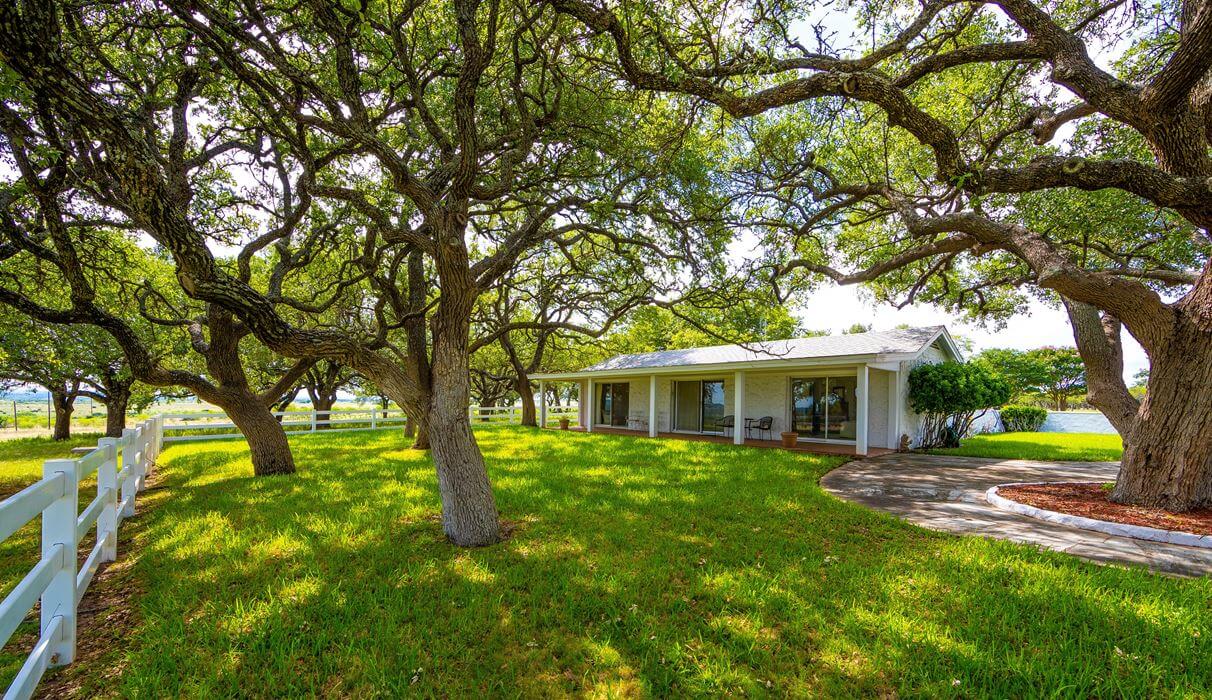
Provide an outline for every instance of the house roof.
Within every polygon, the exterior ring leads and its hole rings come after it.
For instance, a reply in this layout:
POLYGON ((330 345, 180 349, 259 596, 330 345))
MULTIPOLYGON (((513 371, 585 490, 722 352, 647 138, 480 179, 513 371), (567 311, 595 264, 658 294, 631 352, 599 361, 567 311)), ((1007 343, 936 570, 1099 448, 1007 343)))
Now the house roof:
MULTIPOLYGON (((931 326, 852 334, 822 336, 739 345, 727 345, 620 355, 572 374, 627 372, 649 369, 728 365, 756 362, 805 361, 872 356, 903 356, 919 354, 941 337, 953 355, 959 358, 959 353, 944 326, 931 326)), ((539 378, 558 376, 554 375, 535 375, 539 378)))

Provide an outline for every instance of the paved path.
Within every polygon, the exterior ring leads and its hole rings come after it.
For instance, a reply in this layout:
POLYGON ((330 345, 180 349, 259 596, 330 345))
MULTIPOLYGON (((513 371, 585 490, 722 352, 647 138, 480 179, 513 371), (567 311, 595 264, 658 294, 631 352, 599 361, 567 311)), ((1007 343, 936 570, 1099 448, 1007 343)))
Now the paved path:
POLYGON ((1109 462, 1042 462, 912 454, 887 455, 851 462, 825 475, 820 483, 828 491, 844 499, 887 512, 932 529, 961 534, 973 534, 1044 546, 1098 562, 1140 563, 1158 571, 1187 576, 1212 575, 1212 549, 1181 546, 1110 535, 1047 522, 996 508, 984 501, 984 493, 989 487, 1009 482, 1114 480, 1119 465, 1109 462))

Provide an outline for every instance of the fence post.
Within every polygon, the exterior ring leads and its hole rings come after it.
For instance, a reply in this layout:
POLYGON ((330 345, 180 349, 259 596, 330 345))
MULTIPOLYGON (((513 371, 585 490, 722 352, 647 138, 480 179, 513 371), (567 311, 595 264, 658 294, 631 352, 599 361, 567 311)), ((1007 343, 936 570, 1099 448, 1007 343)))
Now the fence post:
POLYGON ((73 662, 76 648, 76 597, 77 549, 76 527, 78 510, 79 463, 75 460, 59 460, 44 461, 43 472, 44 478, 52 478, 61 472, 65 477, 64 493, 42 512, 42 558, 58 558, 59 567, 41 597, 40 633, 45 635, 58 616, 62 621, 59 639, 51 641, 51 666, 65 665, 73 662))
POLYGON ((155 431, 154 435, 155 445, 153 459, 149 465, 149 472, 154 464, 158 463, 158 458, 161 452, 164 438, 164 426, 165 416, 161 414, 155 417, 155 431))
POLYGON ((310 431, 314 433, 317 429, 317 411, 314 409, 312 409, 310 419, 310 431))
POLYGON ((137 428, 139 436, 139 451, 137 491, 142 491, 145 487, 145 482, 152 449, 153 435, 153 427, 150 421, 146 421, 139 424, 137 428))
POLYGON ((372 430, 377 429, 377 410, 372 409, 371 414, 371 419, 370 421, 372 430))
POLYGON ((121 444, 122 449, 121 460, 122 468, 129 468, 129 474, 122 486, 122 502, 126 503, 122 513, 123 518, 135 516, 135 501, 134 496, 139 489, 140 469, 138 454, 138 429, 124 429, 121 444))
MULTIPOLYGON (((97 539, 103 543, 102 548, 101 561, 115 561, 117 557, 118 506, 119 498, 117 480, 117 451, 116 446, 119 440, 114 438, 103 438, 98 441, 98 449, 104 450, 105 455, 104 460, 98 469, 97 482, 98 494, 104 494, 103 499, 104 505, 97 519, 97 539)), ((124 483, 122 490, 124 496, 127 489, 124 483)), ((128 478, 128 483, 132 480, 128 478)))

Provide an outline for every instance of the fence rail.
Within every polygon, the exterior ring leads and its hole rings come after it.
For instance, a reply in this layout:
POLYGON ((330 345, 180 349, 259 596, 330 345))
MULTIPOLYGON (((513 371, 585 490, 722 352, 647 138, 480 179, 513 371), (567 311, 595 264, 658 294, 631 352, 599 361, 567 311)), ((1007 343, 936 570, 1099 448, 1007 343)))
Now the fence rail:
MULTIPOLYGON (((323 411, 293 411, 273 413, 287 433, 325 431, 374 430, 402 427, 408 419, 401 409, 351 409, 323 411)), ((164 442, 236 438, 243 437, 225 413, 216 412, 165 414, 159 417, 163 420, 164 442)), ((468 410, 469 420, 474 423, 521 423, 522 409, 516 406, 494 407, 471 406, 468 410)), ((565 417, 575 424, 578 414, 577 406, 550 406, 545 410, 549 426, 565 417)))
MULTIPOLYGON (((471 406, 469 410, 469 420, 474 423, 521 423, 523 412, 523 408, 516 406, 490 407, 471 406)), ((556 423, 561 419, 569 419, 571 423, 576 423, 579 415, 579 408, 575 406, 547 406, 546 411, 546 420, 548 425, 556 423)))
POLYGON ((102 438, 95 449, 79 458, 49 460, 44 463, 42 479, 0 503, 0 543, 41 515, 41 558, 0 603, 0 646, 5 645, 36 603, 40 603, 40 637, 4 695, 4 699, 31 697, 47 668, 73 662, 76 648, 77 613, 79 604, 101 564, 117 560, 118 531, 122 521, 134 515, 137 495, 144 487, 146 478, 163 444, 164 417, 157 416, 123 432, 122 438, 102 438), (96 497, 80 512, 79 507, 79 483, 96 473, 96 497), (78 566, 79 545, 95 526, 96 540, 82 564, 78 566))
MULTIPOLYGON (((403 426, 408 420, 401 409, 375 409, 273 412, 273 416, 278 419, 284 430, 289 433, 299 432, 365 430, 383 429, 403 426)), ((163 414, 165 442, 234 438, 242 437, 226 414, 220 412, 163 414)))

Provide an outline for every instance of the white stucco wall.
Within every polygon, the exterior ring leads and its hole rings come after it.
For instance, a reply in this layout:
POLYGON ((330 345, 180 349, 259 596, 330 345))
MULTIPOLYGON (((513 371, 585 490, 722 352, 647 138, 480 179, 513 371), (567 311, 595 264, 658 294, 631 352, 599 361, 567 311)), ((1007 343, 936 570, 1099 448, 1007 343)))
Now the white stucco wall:
POLYGON ((874 369, 869 370, 868 385, 869 396, 868 407, 868 445, 872 447, 887 447, 889 440, 888 426, 889 422, 889 401, 892 379, 895 373, 874 369))
MULTIPOLYGON (((790 416, 790 387, 788 374, 758 374, 746 376, 746 394, 745 398, 746 418, 759 418, 770 415, 774 419, 771 432, 770 439, 778 439, 778 434, 788 429, 790 416)), ((743 430, 744 421, 738 421, 743 430)))

